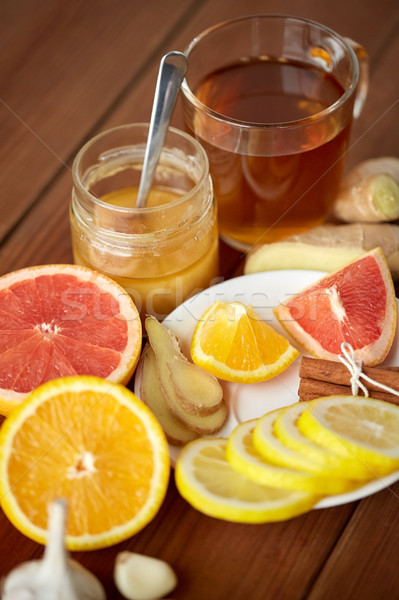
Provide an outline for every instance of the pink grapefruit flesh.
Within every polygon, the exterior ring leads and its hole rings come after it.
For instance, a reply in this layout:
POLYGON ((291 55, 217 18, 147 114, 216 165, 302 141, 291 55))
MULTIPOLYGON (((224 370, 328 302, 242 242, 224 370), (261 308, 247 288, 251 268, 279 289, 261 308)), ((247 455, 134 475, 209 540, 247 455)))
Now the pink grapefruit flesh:
POLYGON ((22 269, 0 277, 0 413, 7 414, 35 388, 48 380, 70 375, 95 375, 114 382, 127 383, 131 376, 137 363, 141 348, 142 333, 140 319, 133 301, 121 287, 109 278, 87 268, 73 265, 46 265, 22 269))
POLYGON ((310 354, 316 357, 334 360, 342 353, 341 346, 343 342, 349 343, 355 352, 356 357, 366 365, 375 365, 383 361, 391 348, 396 328, 397 312, 394 288, 390 272, 381 250, 377 248, 357 259, 333 273, 326 276, 277 307, 274 311, 281 324, 292 337, 299 344, 310 354))

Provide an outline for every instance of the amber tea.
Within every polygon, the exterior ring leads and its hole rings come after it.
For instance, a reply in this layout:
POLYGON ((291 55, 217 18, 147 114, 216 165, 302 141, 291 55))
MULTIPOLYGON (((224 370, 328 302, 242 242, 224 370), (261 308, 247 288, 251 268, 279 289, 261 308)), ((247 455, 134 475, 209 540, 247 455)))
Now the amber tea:
POLYGON ((343 88, 331 74, 312 65, 284 60, 260 59, 243 59, 207 75, 194 91, 198 100, 216 113, 251 127, 252 142, 255 152, 251 154, 251 138, 246 153, 224 148, 218 143, 222 127, 229 127, 215 120, 214 130, 207 124, 206 131, 202 131, 200 121, 194 125, 195 133, 207 151, 218 205, 220 235, 240 247, 247 247, 257 242, 274 241, 324 221, 339 184, 350 133, 350 121, 342 128, 335 116, 312 125, 312 117, 335 103, 344 93, 343 88), (309 127, 298 134, 298 147, 295 153, 290 152, 293 137, 289 137, 285 148, 283 137, 277 140, 272 155, 259 155, 256 137, 256 125, 288 123, 309 120, 309 127))

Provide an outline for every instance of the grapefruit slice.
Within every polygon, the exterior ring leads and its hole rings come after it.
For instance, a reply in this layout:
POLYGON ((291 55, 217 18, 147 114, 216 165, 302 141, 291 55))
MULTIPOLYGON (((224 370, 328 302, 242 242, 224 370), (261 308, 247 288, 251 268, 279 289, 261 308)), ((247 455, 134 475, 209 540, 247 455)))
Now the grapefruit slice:
POLYGON ((397 311, 393 282, 387 263, 380 249, 376 248, 331 274, 324 277, 274 309, 274 313, 287 332, 310 354, 318 358, 337 360, 342 351, 341 344, 347 341, 352 347, 357 359, 370 366, 378 364, 384 360, 391 347, 396 329, 397 311))
POLYGON ((40 384, 59 377, 77 375, 94 375, 118 383, 127 383, 134 371, 141 350, 142 330, 138 312, 132 300, 123 288, 107 277, 85 267, 70 265, 46 265, 25 268, 0 277, 0 413, 6 415, 40 384))

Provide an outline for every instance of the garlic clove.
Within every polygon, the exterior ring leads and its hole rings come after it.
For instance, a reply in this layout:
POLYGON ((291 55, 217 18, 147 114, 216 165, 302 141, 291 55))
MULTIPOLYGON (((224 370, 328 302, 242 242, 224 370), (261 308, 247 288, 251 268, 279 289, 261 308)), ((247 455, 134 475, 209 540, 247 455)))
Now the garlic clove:
POLYGON ((177 583, 177 576, 169 564, 162 560, 136 553, 126 552, 122 552, 117 555, 115 563, 114 576, 115 583, 120 593, 129 600, 154 600, 162 598, 176 587, 177 583))
POLYGON ((105 592, 102 585, 94 575, 68 556, 65 546, 65 529, 66 503, 62 500, 57 500, 50 505, 49 531, 48 542, 42 559, 24 562, 9 573, 3 583, 2 600, 106 600, 105 592))

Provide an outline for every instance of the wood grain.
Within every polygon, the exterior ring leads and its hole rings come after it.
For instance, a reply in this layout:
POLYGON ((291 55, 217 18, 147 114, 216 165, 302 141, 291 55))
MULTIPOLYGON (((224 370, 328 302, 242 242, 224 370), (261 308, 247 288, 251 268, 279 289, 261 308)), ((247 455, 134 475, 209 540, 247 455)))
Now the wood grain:
MULTIPOLYGON (((7 161, 7 171, 0 170, 0 187, 8 192, 2 203, 0 217, 0 240, 9 231, 45 191, 53 179, 70 166, 71 159, 83 142, 91 136, 130 87, 138 84, 148 65, 158 61, 162 43, 180 24, 195 3, 172 0, 167 3, 148 0, 144 3, 136 1, 119 0, 117 10, 111 0, 94 1, 76 0, 70 2, 52 1, 41 2, 37 15, 35 8, 38 3, 31 0, 19 0, 12 9, 8 6, 0 26, 4 31, 2 60, 0 64, 0 76, 2 81, 0 125, 6 144, 2 144, 0 158, 7 161)), ((129 121, 136 121, 134 105, 130 105, 129 121)))
MULTIPOLYGON (((219 21, 244 14, 271 12, 295 14, 319 21, 367 46, 371 66, 370 93, 363 113, 354 126, 348 164, 368 157, 386 154, 399 155, 397 64, 399 41, 397 33, 399 8, 395 0, 366 0, 362 2, 306 0, 300 3, 289 0, 186 0, 146 0, 73 0, 67 3, 56 0, 3 0, 0 16, 0 80, 1 84, 0 145, 0 264, 1 274, 30 264, 72 262, 68 212, 72 184, 70 166, 75 153, 90 136, 113 125, 149 119, 159 59, 166 51, 184 48, 194 35, 219 21)), ((117 546, 95 552, 77 553, 73 556, 98 575, 104 584, 109 598, 121 598, 114 586, 112 573, 116 553, 126 549, 167 559, 177 571, 179 585, 172 597, 176 600, 218 599, 309 600, 394 598, 399 586, 399 570, 393 566, 399 532, 398 511, 398 486, 360 502, 319 510, 286 522, 255 526, 233 524, 205 517, 180 498, 172 478, 165 501, 157 517, 142 532, 117 546)), ((19 562, 40 556, 42 548, 19 533, 0 512, 0 578, 19 562)), ((241 273, 244 256, 221 244, 221 277, 241 273)), ((173 116, 173 124, 182 126, 180 107, 173 116)))
POLYGON ((398 582, 396 554, 398 541, 399 521, 398 503, 399 499, 399 486, 397 482, 396 484, 383 491, 362 501, 349 522, 344 532, 325 565, 308 597, 309 600, 357 600, 392 599, 398 597, 398 582), (391 561, 390 556, 395 557, 391 561))

